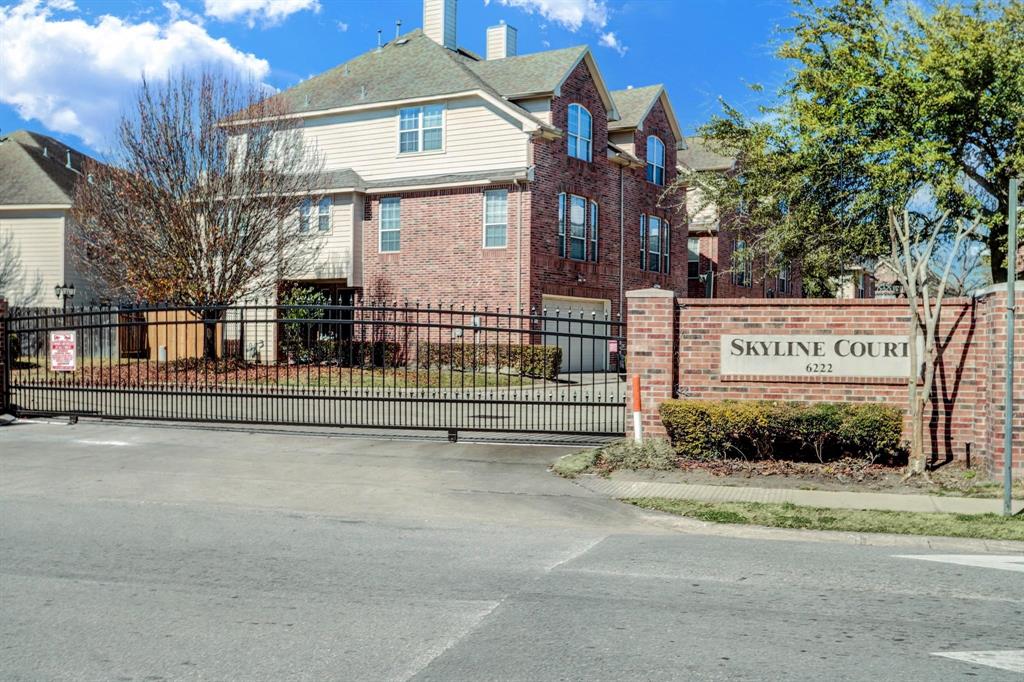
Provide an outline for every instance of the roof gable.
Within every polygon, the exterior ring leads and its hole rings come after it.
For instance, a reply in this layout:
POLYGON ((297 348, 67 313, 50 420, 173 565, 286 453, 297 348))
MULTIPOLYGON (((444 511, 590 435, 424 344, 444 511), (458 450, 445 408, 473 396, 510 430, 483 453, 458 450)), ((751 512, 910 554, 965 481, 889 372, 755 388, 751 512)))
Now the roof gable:
POLYGON ((620 116, 619 120, 609 125, 609 131, 641 129, 645 120, 656 104, 660 101, 664 109, 673 133, 678 141, 683 139, 682 133, 666 90, 662 84, 613 91, 611 94, 617 106, 620 116))

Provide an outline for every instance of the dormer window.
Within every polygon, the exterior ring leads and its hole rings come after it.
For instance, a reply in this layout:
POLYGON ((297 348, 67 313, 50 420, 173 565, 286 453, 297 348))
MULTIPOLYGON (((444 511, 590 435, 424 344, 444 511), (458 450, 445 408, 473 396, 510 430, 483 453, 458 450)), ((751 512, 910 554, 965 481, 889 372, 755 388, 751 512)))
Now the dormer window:
POLYGON ((588 162, 592 161, 592 117, 589 111, 581 105, 573 103, 568 107, 568 153, 570 157, 577 158, 588 162))
POLYGON ((401 109, 399 113, 399 153, 415 153, 423 151, 440 151, 443 146, 443 119, 444 105, 436 104, 401 109))
POLYGON ((646 170, 646 180, 657 185, 664 185, 665 177, 665 147, 663 142, 657 137, 652 135, 647 137, 646 156, 647 161, 646 170))

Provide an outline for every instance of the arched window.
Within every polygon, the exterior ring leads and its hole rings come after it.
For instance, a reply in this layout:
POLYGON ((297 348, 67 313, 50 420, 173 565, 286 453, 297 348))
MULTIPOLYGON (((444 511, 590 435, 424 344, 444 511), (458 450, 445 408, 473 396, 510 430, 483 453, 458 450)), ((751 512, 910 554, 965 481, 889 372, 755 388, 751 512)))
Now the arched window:
POLYGON ((568 109, 568 156, 590 162, 592 158, 592 117, 589 111, 580 104, 572 103, 568 109))
POLYGON ((646 177, 648 181, 658 185, 663 185, 665 180, 665 147, 663 142, 657 137, 652 135, 647 138, 646 158, 647 162, 646 169, 646 177))

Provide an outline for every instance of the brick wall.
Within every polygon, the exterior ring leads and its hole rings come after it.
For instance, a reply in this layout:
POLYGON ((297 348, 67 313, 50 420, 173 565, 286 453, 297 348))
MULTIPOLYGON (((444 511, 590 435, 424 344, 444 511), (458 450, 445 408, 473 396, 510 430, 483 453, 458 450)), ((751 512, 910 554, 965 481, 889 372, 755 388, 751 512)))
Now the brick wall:
POLYGON ((365 295, 374 297, 382 292, 389 298, 441 305, 472 305, 504 308, 517 306, 517 279, 521 277, 523 304, 528 305, 529 268, 528 243, 529 190, 514 186, 475 187, 391 194, 401 198, 401 222, 400 251, 396 253, 381 253, 379 247, 379 219, 380 197, 367 198, 368 211, 363 213, 362 240, 365 295), (484 190, 508 189, 508 238, 506 248, 483 248, 483 212, 484 190), (518 261, 517 244, 520 212, 520 196, 522 197, 524 242, 521 267, 518 261))
MULTIPOLYGON (((855 378, 812 376, 721 376, 720 371, 720 339, 723 334, 906 334, 909 318, 905 300, 868 300, 802 299, 742 300, 678 299, 670 322, 650 315, 651 302, 639 292, 631 292, 628 335, 628 371, 658 385, 663 376, 673 376, 673 395, 686 399, 757 399, 883 403, 907 406, 906 380, 898 378, 855 378), (645 321, 634 332, 634 311, 645 321), (668 332, 670 341, 659 341, 668 332)), ((976 299, 949 299, 945 303, 937 341, 942 353, 937 363, 933 399, 926 431, 927 446, 934 462, 965 461, 993 472, 1003 465, 1002 422, 1006 367, 1005 290, 997 287, 976 299)), ((1014 469, 1024 472, 1024 408, 1015 410, 1014 469)), ((1024 357, 1017 352, 1015 389, 1024 401, 1024 357)), ((645 403, 645 424, 657 420, 655 403, 645 403)), ((1024 325, 1018 325, 1015 343, 1024 344, 1024 325)))
MULTIPOLYGON (((581 62, 563 85, 561 95, 552 101, 552 123, 566 131, 569 104, 579 103, 591 112, 593 119, 592 142, 592 162, 568 157, 566 139, 535 140, 531 148, 536 178, 531 186, 531 304, 540 306, 543 294, 605 299, 612 301, 612 315, 619 314, 620 280, 624 291, 655 286, 686 296, 686 219, 669 209, 659 207, 659 198, 664 188, 647 182, 644 168, 622 168, 607 159, 607 113, 585 63, 581 62), (599 207, 599 258, 597 263, 576 261, 558 256, 558 196, 561 191, 597 200, 599 207), (639 269, 640 248, 639 217, 642 212, 669 220, 671 227, 670 254, 671 274, 645 272, 639 269), (624 271, 620 272, 620 172, 623 192, 624 271)), ((644 123, 644 131, 636 133, 637 155, 644 158, 647 135, 657 134, 666 145, 666 185, 675 179, 675 140, 662 105, 657 103, 644 123)))
MULTIPOLYGON (((713 298, 765 298, 769 296, 769 292, 776 297, 798 298, 802 296, 802 284, 799 268, 793 263, 790 268, 790 291, 780 295, 777 276, 766 276, 763 259, 755 259, 752 265, 752 278, 749 286, 740 286, 734 283, 732 255, 735 243, 735 234, 723 226, 719 231, 699 235, 700 258, 699 263, 699 272, 703 274, 713 270, 715 277, 713 292, 713 298)), ((707 292, 705 284, 699 280, 691 279, 688 283, 688 292, 690 298, 707 298, 707 292)))

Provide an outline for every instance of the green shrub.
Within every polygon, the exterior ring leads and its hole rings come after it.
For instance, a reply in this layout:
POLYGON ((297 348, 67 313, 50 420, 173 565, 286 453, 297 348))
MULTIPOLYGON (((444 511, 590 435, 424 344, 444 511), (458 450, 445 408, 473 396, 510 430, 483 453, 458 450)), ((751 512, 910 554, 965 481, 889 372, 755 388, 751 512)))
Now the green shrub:
POLYGON ((734 423, 729 407, 732 403, 721 402, 669 400, 662 403, 658 408, 670 440, 679 456, 689 459, 719 459, 725 457, 730 446, 733 441, 734 423))
POLYGON ((850 406, 838 430, 838 436, 843 447, 850 452, 876 457, 891 454, 899 449, 902 440, 903 418, 901 411, 890 406, 876 403, 865 403, 850 406))
POLYGON ((660 414, 675 451, 683 458, 702 460, 739 456, 751 459, 774 458, 778 452, 791 452, 796 455, 813 454, 820 462, 844 456, 873 458, 895 455, 901 447, 903 418, 901 409, 877 403, 804 403, 773 401, 719 401, 673 400, 661 403, 660 414))
POLYGON ((519 375, 552 380, 557 378, 562 359, 562 350, 558 346, 546 345, 510 345, 494 344, 421 342, 417 348, 417 364, 421 367, 442 367, 460 371, 475 371, 487 368, 496 368, 507 369, 519 375))

